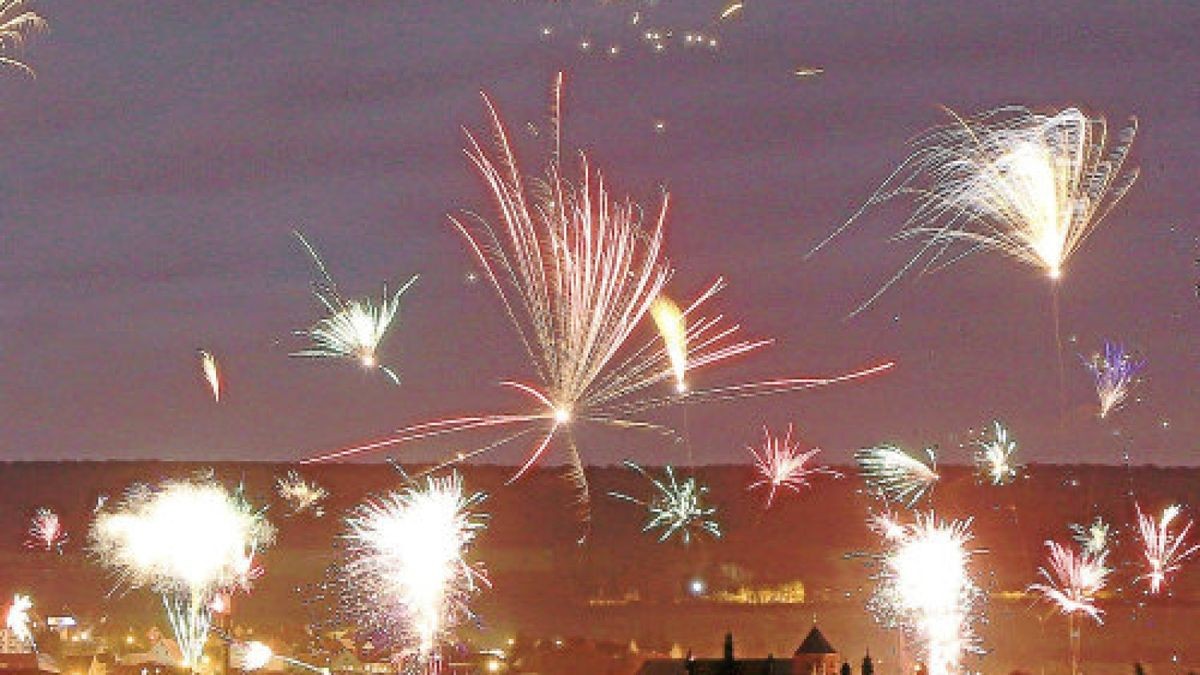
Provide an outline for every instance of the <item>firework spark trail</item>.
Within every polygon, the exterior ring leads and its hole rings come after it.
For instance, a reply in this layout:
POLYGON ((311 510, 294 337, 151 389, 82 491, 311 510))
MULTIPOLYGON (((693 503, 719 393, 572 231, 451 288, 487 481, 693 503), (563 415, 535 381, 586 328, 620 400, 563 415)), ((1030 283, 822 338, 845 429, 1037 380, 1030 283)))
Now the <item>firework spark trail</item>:
POLYGON ((904 525, 887 516, 876 522, 885 524, 879 531, 886 547, 878 575, 879 583, 868 605, 879 623, 888 628, 900 628, 905 634, 918 640, 930 675, 948 675, 959 671, 959 661, 964 652, 981 653, 973 624, 981 620, 981 606, 984 596, 971 575, 970 563, 975 551, 967 547, 973 536, 970 531, 971 520, 940 521, 933 513, 917 514, 915 522, 904 525))
POLYGON ((917 266, 927 271, 949 264, 978 250, 996 251, 1043 270, 1051 279, 1059 279, 1070 257, 1135 182, 1139 170, 1120 172, 1138 129, 1135 118, 1121 131, 1110 150, 1107 125, 1103 118, 1090 118, 1074 107, 1049 116, 1016 106, 997 109, 966 120, 955 115, 955 122, 918 135, 912 152, 851 218, 809 252, 817 252, 876 205, 902 195, 914 195, 915 207, 894 238, 922 240, 920 248, 884 285, 853 312, 852 316, 866 309, 906 273, 917 266))
POLYGON ((855 454, 855 460, 868 489, 886 501, 900 503, 911 508, 927 493, 940 478, 936 470, 936 456, 932 448, 925 449, 928 464, 895 445, 885 444, 859 450, 855 454))
POLYGON ((200 358, 202 374, 210 388, 215 401, 219 403, 220 397, 220 380, 217 361, 214 355, 209 351, 202 349, 196 349, 200 358))
POLYGON ((6 626, 16 640, 35 648, 36 646, 30 627, 31 623, 29 612, 32 608, 32 600, 28 595, 14 594, 13 600, 6 613, 6 626))
POLYGON ((262 511, 251 507, 239 490, 230 492, 212 480, 199 478, 187 481, 171 481, 154 488, 142 484, 132 487, 116 511, 100 510, 90 529, 91 550, 101 564, 113 573, 121 587, 148 588, 162 595, 163 604, 181 649, 185 666, 194 665, 201 654, 211 620, 211 601, 219 593, 246 586, 258 572, 253 560, 258 550, 274 541, 274 529, 265 519, 262 511))
POLYGON ((1082 359, 1085 366, 1093 376, 1099 403, 1099 417, 1105 418, 1124 403, 1139 374, 1145 367, 1147 362, 1128 353, 1120 343, 1106 342, 1102 354, 1097 354, 1089 359, 1082 359))
POLYGON ((974 461, 977 473, 994 486, 1008 485, 1017 477, 1021 467, 1014 459, 1019 446, 1016 441, 1010 437, 1008 429, 998 421, 994 421, 991 436, 975 444, 974 461))
POLYGON ((662 543, 678 533, 683 544, 690 544, 694 533, 705 533, 715 538, 721 538, 720 526, 714 518, 717 508, 705 505, 704 499, 709 487, 699 483, 693 476, 680 481, 671 466, 665 467, 663 479, 655 478, 634 462, 624 461, 624 465, 647 479, 657 492, 647 500, 642 500, 620 492, 608 492, 611 497, 636 504, 647 509, 648 518, 642 532, 658 529, 663 530, 657 541, 662 543))
POLYGON ((1172 532, 1171 525, 1181 513, 1181 507, 1177 505, 1166 506, 1158 520, 1142 512, 1139 505, 1135 502, 1140 534, 1144 548, 1143 552, 1149 571, 1137 578, 1148 581, 1150 594, 1158 594, 1167 580, 1168 575, 1178 572, 1183 562, 1200 550, 1200 545, 1190 545, 1184 544, 1194 522, 1189 520, 1178 532, 1172 532))
POLYGON ((1098 593, 1106 587, 1108 575, 1113 571, 1107 566, 1107 550, 1095 553, 1085 550, 1077 552, 1070 547, 1047 540, 1049 555, 1048 566, 1039 568, 1038 572, 1045 582, 1032 584, 1028 589, 1039 594, 1062 614, 1087 616, 1101 625, 1103 612, 1095 604, 1098 593))
MULTIPOLYGON (((391 437, 313 456, 302 463, 330 461, 422 439, 490 428, 516 427, 512 438, 524 437, 521 431, 538 429, 538 438, 511 480, 519 479, 549 451, 556 436, 568 437, 577 424, 590 423, 675 435, 670 428, 637 417, 642 413, 681 402, 710 402, 802 390, 866 377, 891 369, 890 362, 838 376, 822 378, 784 378, 689 391, 685 400, 678 392, 680 375, 758 350, 772 341, 740 338, 740 325, 727 323, 722 315, 702 316, 701 307, 725 286, 720 277, 683 310, 676 327, 684 336, 669 347, 657 332, 642 339, 634 337, 672 273, 662 251, 668 197, 650 217, 633 200, 612 198, 602 177, 581 154, 579 177, 569 179, 562 173, 560 127, 561 74, 554 89, 553 146, 545 173, 527 178, 519 169, 503 125, 491 101, 484 97, 496 144, 490 152, 468 131, 466 153, 490 189, 498 214, 498 227, 471 213, 450 218, 481 266, 481 277, 492 283, 537 375, 536 383, 504 382, 533 401, 535 413, 460 416, 399 428, 391 437), (676 390, 669 395, 653 395, 654 386, 676 379, 676 390), (680 352, 685 350, 686 366, 680 366, 680 352)), ((568 452, 569 475, 576 477, 583 518, 587 521, 589 498, 580 453, 568 452)))
POLYGON ((386 283, 378 301, 368 298, 348 300, 343 297, 324 263, 314 248, 300 232, 293 232, 312 259, 319 275, 312 283, 313 294, 329 314, 317 321, 311 328, 294 331, 295 335, 308 338, 312 344, 306 349, 291 353, 295 357, 349 359, 359 362, 364 369, 378 368, 395 383, 399 385, 399 378, 391 368, 379 362, 377 352, 400 308, 400 298, 419 278, 415 275, 389 295, 386 283))
POLYGON ((754 465, 759 478, 747 488, 769 487, 765 508, 770 508, 777 490, 782 487, 798 493, 802 487, 808 487, 810 477, 820 474, 825 474, 840 478, 840 473, 827 467, 813 465, 812 460, 821 452, 820 448, 814 448, 806 452, 801 451, 799 443, 793 443, 792 437, 793 429, 790 424, 784 437, 773 437, 767 427, 763 428, 764 438, 761 449, 750 446, 747 448, 754 458, 754 465))
POLYGON ((33 69, 14 54, 23 50, 29 34, 46 31, 48 24, 44 19, 33 11, 26 9, 26 0, 0 0, 0 64, 16 68, 31 76, 35 75, 33 69))
POLYGON ((298 515, 305 512, 310 512, 316 517, 320 517, 325 513, 322 504, 328 496, 328 491, 315 483, 307 481, 296 471, 290 470, 285 476, 276 479, 276 491, 279 496, 288 505, 290 515, 298 515))
POLYGON ((462 619, 471 617, 468 601, 488 581, 481 567, 465 559, 470 547, 486 525, 487 516, 475 509, 487 497, 482 493, 466 494, 461 477, 455 472, 448 477, 431 477, 360 505, 345 519, 346 560, 340 570, 344 588, 342 610, 367 632, 411 649, 422 663, 429 663, 440 639, 462 619))
POLYGON ((686 382, 687 356, 687 333, 685 316, 678 306, 666 296, 660 295, 651 305, 650 311, 655 324, 660 334, 674 374, 678 393, 685 393, 687 388, 686 382))
POLYGON ((40 549, 47 552, 54 551, 61 554, 63 545, 68 541, 68 536, 63 527, 60 516, 50 509, 42 507, 36 510, 33 516, 28 530, 29 538, 26 542, 26 547, 40 549))
POLYGON ((1090 524, 1072 524, 1068 527, 1073 533, 1073 539, 1083 548, 1084 552, 1093 555, 1097 555, 1108 550, 1114 538, 1112 527, 1100 516, 1096 516, 1090 524))

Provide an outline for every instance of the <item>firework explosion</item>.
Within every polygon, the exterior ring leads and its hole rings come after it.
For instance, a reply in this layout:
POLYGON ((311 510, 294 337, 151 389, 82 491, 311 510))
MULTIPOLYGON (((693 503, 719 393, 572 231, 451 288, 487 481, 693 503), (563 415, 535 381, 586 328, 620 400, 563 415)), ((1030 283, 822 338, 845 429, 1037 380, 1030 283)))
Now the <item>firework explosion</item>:
POLYGON ((28 613, 32 608, 32 600, 28 595, 14 594, 13 600, 6 613, 6 626, 16 640, 32 647, 36 647, 30 627, 31 621, 28 613))
POLYGON ((879 623, 888 628, 899 628, 920 643, 928 672, 932 675, 948 675, 959 671, 959 660, 964 652, 980 652, 973 625, 980 620, 980 608, 984 595, 972 578, 970 564, 974 552, 967 547, 973 536, 970 531, 971 520, 939 521, 934 514, 918 514, 913 524, 903 525, 886 516, 881 522, 887 525, 878 529, 887 548, 881 559, 877 588, 868 605, 879 623))
POLYGON ((1102 625, 1102 611, 1095 604, 1097 596, 1106 587, 1108 575, 1113 571, 1106 564, 1108 550, 1093 553, 1085 549, 1077 553, 1069 547, 1048 540, 1049 560, 1048 567, 1039 568, 1038 572, 1045 582, 1032 584, 1028 589, 1036 593, 1067 617, 1068 636, 1071 673, 1077 673, 1079 668, 1081 638, 1080 628, 1076 623, 1077 617, 1088 617, 1102 625))
POLYGON ((200 360, 202 374, 211 391, 215 401, 219 403, 220 397, 220 380, 217 361, 211 352, 203 349, 197 349, 200 360))
POLYGON ((1084 615, 1101 624, 1103 612, 1095 604, 1096 596, 1106 585, 1108 576, 1112 570, 1106 566, 1107 551, 1092 553, 1086 550, 1077 553, 1071 548, 1048 540, 1049 559, 1048 567, 1039 568, 1039 575, 1044 579, 1044 583, 1035 583, 1028 588, 1037 593, 1064 615, 1084 615))
POLYGON ((26 543, 26 547, 43 550, 47 552, 53 551, 61 554, 63 545, 67 542, 68 536, 64 529, 59 515, 50 509, 46 508, 38 508, 33 515, 28 532, 29 537, 26 543))
POLYGON ((1176 532, 1171 532, 1171 525, 1181 513, 1181 507, 1174 505, 1166 507, 1158 520, 1143 513, 1139 505, 1135 503, 1140 535, 1144 548, 1143 552, 1149 571, 1140 577, 1149 583, 1149 594, 1159 594, 1168 577, 1179 570, 1183 562, 1200 550, 1200 545, 1189 545, 1185 544, 1188 535, 1193 524, 1190 520, 1176 532))
POLYGON ((1145 360, 1136 358, 1125 350, 1122 345, 1106 341, 1103 353, 1084 360, 1084 364, 1093 376, 1099 403, 1099 417, 1104 418, 1121 406, 1126 399, 1132 387, 1137 381, 1137 374, 1147 365, 1145 360))
POLYGON ((862 449, 854 454, 861 474, 870 491, 886 501, 900 503, 911 508, 926 494, 939 479, 936 469, 936 455, 932 448, 925 449, 928 464, 895 445, 886 444, 862 449))
POLYGON ((994 421, 991 436, 975 443, 974 461, 977 473, 983 479, 995 486, 1007 485, 1017 478, 1021 466, 1015 462, 1015 457, 1018 447, 1017 442, 1010 437, 1008 429, 998 421, 994 421))
MULTIPOLYGON (((560 160, 561 75, 556 82, 553 119, 554 139, 549 164, 541 176, 526 177, 520 171, 499 116, 485 96, 497 148, 489 153, 469 131, 466 153, 488 185, 498 207, 500 226, 495 227, 477 216, 452 217, 452 221, 479 262, 483 275, 494 287, 538 376, 537 385, 508 381, 504 385, 528 397, 536 406, 532 412, 451 418, 409 426, 386 439, 321 454, 305 462, 329 461, 420 439, 487 428, 505 427, 516 430, 500 441, 458 454, 434 468, 445 467, 536 432, 538 439, 511 480, 517 480, 547 453, 555 437, 565 437, 570 477, 575 481, 582 520, 589 521, 589 491, 573 429, 583 422, 675 435, 673 430, 635 415, 679 402, 683 374, 765 347, 771 340, 740 340, 738 325, 698 314, 699 308, 725 286, 720 277, 677 315, 665 309, 670 334, 634 338, 673 272, 661 252, 668 200, 665 195, 657 211, 647 211, 629 199, 613 199, 600 175, 581 154, 578 178, 565 177, 560 160), (676 390, 667 395, 653 394, 653 388, 674 378, 676 390)), ((864 377, 890 369, 891 362, 839 376, 823 378, 783 378, 689 391, 685 399, 690 403, 718 401, 806 389, 864 377)))
POLYGON ((365 369, 378 369, 399 385, 399 378, 392 369, 378 362, 377 350, 399 311, 401 296, 418 280, 416 274, 390 295, 385 283, 378 302, 369 298, 345 300, 324 263, 314 248, 300 232, 294 232, 314 262, 319 277, 312 282, 313 294, 328 313, 308 329, 294 331, 295 335, 308 338, 312 344, 306 349, 291 353, 294 357, 348 359, 356 361, 365 369))
POLYGON ((955 122, 926 132, 914 141, 915 149, 850 219, 816 247, 814 253, 856 221, 868 208, 901 195, 914 195, 916 207, 894 238, 922 240, 921 248, 898 272, 853 312, 860 313, 912 268, 937 268, 977 250, 997 251, 1044 271, 1051 279, 1059 279, 1069 258, 1133 184, 1139 172, 1120 172, 1136 133, 1136 120, 1131 120, 1106 155, 1108 140, 1107 124, 1103 118, 1090 118, 1074 107, 1047 117, 1020 107, 1006 107, 966 119, 955 116, 955 122))
POLYGON ((0 64, 17 68, 32 76, 34 72, 27 64, 14 55, 22 50, 30 34, 45 31, 48 25, 43 18, 34 12, 26 9, 26 2, 22 0, 0 0, 0 64))
POLYGON ((651 316, 662 338, 664 347, 676 382, 676 390, 681 394, 686 392, 687 344, 686 317, 677 305, 667 297, 660 295, 651 305, 650 310, 651 316))
POLYGON ((1112 543, 1114 536, 1111 526, 1100 516, 1096 516, 1090 524, 1071 524, 1069 527, 1073 534, 1073 539, 1081 546, 1085 553, 1097 555, 1107 550, 1112 543))
POLYGON ((790 424, 784 437, 772 437, 768 429, 764 427, 764 438, 761 448, 747 447, 754 458, 754 466, 759 478, 747 488, 769 487, 765 508, 770 508, 778 488, 782 487, 798 493, 800 488, 809 486, 808 478, 820 474, 825 474, 840 478, 842 474, 826 467, 812 465, 812 459, 822 451, 818 447, 802 453, 799 443, 793 443, 792 437, 793 429, 790 424))
POLYGON ((285 476, 276 479, 276 490, 278 495, 288 506, 290 515, 294 516, 306 512, 311 512, 314 517, 320 517, 324 515, 324 508, 322 504, 328 496, 328 492, 323 488, 315 483, 307 481, 295 471, 289 471, 285 476))
POLYGON ((216 594, 238 588, 246 589, 255 572, 253 558, 258 550, 274 541, 274 528, 265 520, 263 512, 252 507, 244 498, 240 489, 231 492, 209 478, 167 482, 155 488, 143 485, 133 486, 117 509, 99 511, 90 530, 91 550, 101 564, 112 572, 120 585, 130 588, 148 588, 160 594, 187 667, 197 663, 211 624, 211 604, 216 594))
POLYGON ((370 500, 356 508, 345 520, 346 559, 341 570, 343 592, 342 609, 378 647, 385 642, 395 644, 428 665, 440 639, 462 619, 471 617, 468 601, 487 580, 482 568, 465 557, 476 537, 485 529, 487 516, 475 509, 487 497, 483 493, 465 494, 461 477, 456 473, 446 477, 427 477, 424 481, 370 500))
POLYGON ((665 467, 663 480, 655 478, 634 462, 624 461, 624 465, 647 479, 657 492, 650 499, 643 500, 618 492, 608 492, 612 497, 639 505, 647 509, 648 517, 643 532, 659 529, 663 530, 657 541, 661 543, 678 534, 683 544, 690 544, 694 533, 706 533, 715 538, 721 538, 720 526, 713 516, 718 509, 706 505, 703 500, 709 488, 697 482, 694 477, 678 480, 672 466, 665 467))

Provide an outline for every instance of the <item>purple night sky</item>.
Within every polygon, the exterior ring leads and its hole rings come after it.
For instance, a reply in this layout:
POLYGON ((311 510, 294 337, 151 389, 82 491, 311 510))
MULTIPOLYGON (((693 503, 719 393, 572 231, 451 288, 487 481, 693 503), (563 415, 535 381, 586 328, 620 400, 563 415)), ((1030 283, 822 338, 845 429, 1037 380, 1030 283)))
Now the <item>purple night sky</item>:
MULTIPOLYGON (((462 127, 483 128, 482 89, 496 100, 530 169, 540 166, 539 142, 525 128, 546 118, 552 73, 565 69, 567 145, 584 148, 616 188, 652 205, 662 184, 672 192, 666 249, 677 270, 669 290, 688 297, 718 274, 731 283, 715 305, 755 335, 779 338, 769 352, 698 375, 698 386, 771 375, 831 374, 893 357, 899 368, 883 378, 816 391, 691 410, 686 426, 695 462, 745 462, 762 426, 794 423, 835 462, 846 462, 853 448, 886 440, 941 445, 948 463, 966 458, 956 447, 968 429, 1002 418, 1022 443, 1026 462, 1116 462, 1128 436, 1135 463, 1200 464, 1200 304, 1195 297, 1200 165, 1200 4, 1161 2, 856 3, 749 0, 740 18, 721 26, 719 52, 674 48, 656 56, 624 25, 635 3, 537 2, 208 3, 52 0, 35 7, 52 25, 25 53, 38 79, 7 70, 0 78, 3 151, 0 162, 0 459, 296 459, 438 415, 510 410, 524 401, 494 386, 499 379, 532 375, 490 286, 465 281, 473 262, 446 215, 464 207, 492 215, 482 183, 462 154, 462 127), (911 248, 886 241, 907 212, 902 202, 883 206, 811 261, 803 254, 853 211, 905 154, 907 138, 946 119, 940 105, 969 114, 1006 103, 1046 109, 1076 105, 1119 126, 1134 113, 1142 126, 1129 163, 1144 169, 1138 184, 1071 260, 1061 290, 1068 409, 1062 412, 1048 282, 1034 270, 995 255, 975 256, 929 276, 904 279, 864 315, 842 318, 904 262, 911 248), (346 293, 361 296, 420 272, 383 351, 404 382, 400 389, 347 363, 287 359, 303 342, 289 334, 315 318, 308 261, 288 232, 308 232, 346 293), (1076 354, 1094 351, 1105 338, 1120 339, 1150 358, 1140 398, 1108 422, 1095 419, 1095 394, 1076 354), (214 405, 199 375, 196 347, 211 349, 222 362, 227 396, 214 405), (796 78, 800 66, 825 67, 820 77, 796 78), (586 54, 576 46, 586 36, 599 47, 586 54)), ((588 462, 684 462, 684 453, 653 436, 585 433, 580 440, 588 462)), ((708 26, 721 3, 661 0, 644 19, 680 31, 708 26)), ((491 455, 493 462, 515 462, 516 448, 491 455)), ((663 418, 682 427, 679 409, 663 418)))

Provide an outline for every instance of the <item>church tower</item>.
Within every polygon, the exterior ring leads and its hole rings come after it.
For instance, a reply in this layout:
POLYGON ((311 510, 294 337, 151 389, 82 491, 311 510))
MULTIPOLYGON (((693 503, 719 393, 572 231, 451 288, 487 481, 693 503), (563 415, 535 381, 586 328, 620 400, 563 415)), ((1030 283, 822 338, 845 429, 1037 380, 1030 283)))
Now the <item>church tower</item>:
POLYGON ((841 660, 839 655, 815 625, 797 649, 792 660, 792 675, 838 675, 841 660))

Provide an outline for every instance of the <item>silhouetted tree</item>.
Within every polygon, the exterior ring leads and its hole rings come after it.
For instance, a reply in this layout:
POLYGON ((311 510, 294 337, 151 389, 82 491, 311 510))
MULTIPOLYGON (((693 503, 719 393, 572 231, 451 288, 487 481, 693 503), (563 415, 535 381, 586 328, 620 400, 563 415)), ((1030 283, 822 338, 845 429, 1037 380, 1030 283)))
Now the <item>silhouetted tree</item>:
POLYGON ((852 675, 852 668, 848 662, 843 662, 840 669, 840 675, 852 675))
POLYGON ((1136 662, 1134 665, 1134 675, 1146 675, 1144 668, 1140 662, 1136 662))
POLYGON ((873 663, 868 650, 867 654, 864 656, 861 667, 861 675, 874 675, 874 670, 873 663))

